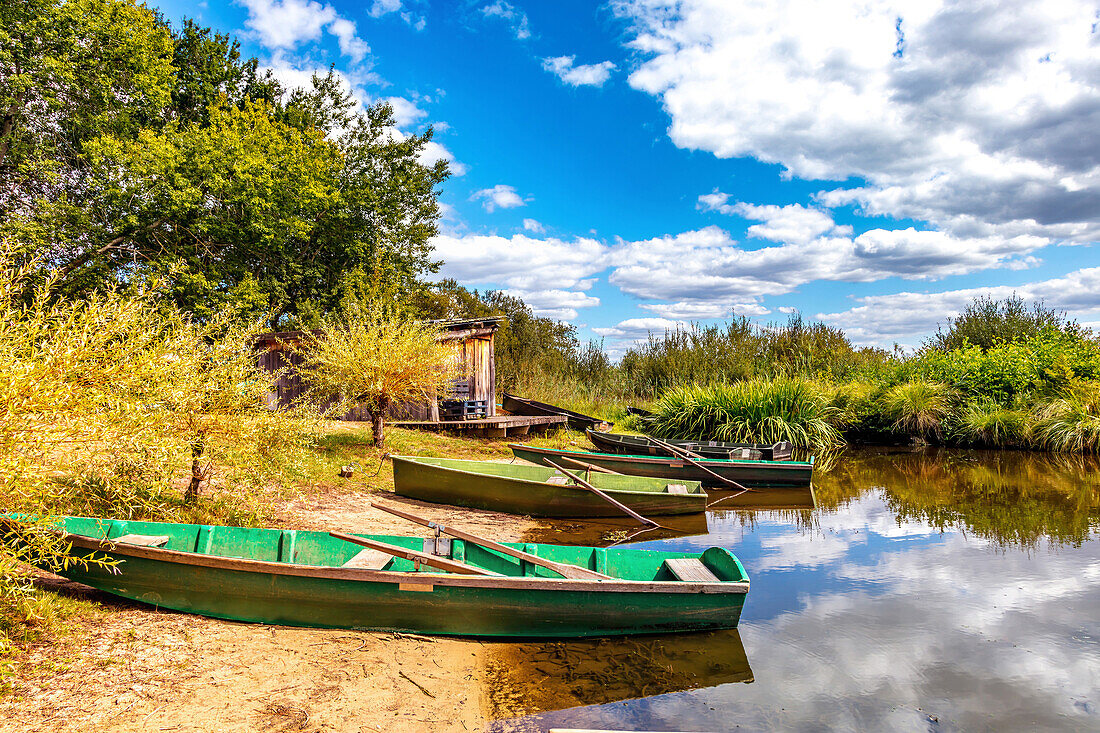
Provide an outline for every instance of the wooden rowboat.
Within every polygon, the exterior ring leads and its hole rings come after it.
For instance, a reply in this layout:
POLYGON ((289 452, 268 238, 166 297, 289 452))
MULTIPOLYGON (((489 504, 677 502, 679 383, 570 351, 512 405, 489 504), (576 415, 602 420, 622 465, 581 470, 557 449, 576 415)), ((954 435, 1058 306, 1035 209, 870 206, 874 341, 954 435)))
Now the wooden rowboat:
POLYGON ((814 459, 804 462, 798 461, 727 460, 707 459, 691 461, 680 458, 595 453, 541 448, 517 444, 509 444, 515 456, 533 463, 544 465, 564 460, 577 461, 625 475, 673 479, 678 482, 699 481, 707 488, 725 488, 709 471, 747 487, 807 487, 811 482, 814 459))
MULTIPOLYGON (((395 493, 425 501, 543 517, 597 517, 622 516, 623 512, 593 492, 576 485, 557 469, 524 463, 506 463, 427 457, 393 456, 395 493)), ((580 468, 568 472, 580 476, 608 495, 642 515, 679 515, 706 511, 707 495, 696 481, 675 483, 661 478, 652 479, 585 471, 580 468)))
POLYGON ((608 429, 613 423, 579 413, 549 404, 509 394, 504 392, 502 403, 503 408, 511 414, 531 416, 558 415, 563 415, 567 417, 569 426, 575 430, 600 429, 608 429))
MULTIPOLYGON (((260 623, 469 636, 558 637, 600 636, 731 628, 737 625, 749 583, 740 561, 725 549, 714 547, 701 552, 669 552, 530 544, 506 545, 537 557, 581 567, 589 577, 567 578, 544 567, 462 539, 351 535, 322 532, 161 523, 64 516, 57 525, 73 561, 63 568, 46 568, 72 579, 115 595, 161 607, 213 617, 260 623), (115 568, 82 561, 93 556, 116 560, 115 568), (362 550, 359 542, 390 548, 382 553, 362 550), (442 571, 429 564, 451 565, 461 572, 442 571)), ((18 542, 23 528, 10 518, 6 521, 8 541, 18 542)))
MULTIPOLYGON (((773 444, 759 444, 712 441, 681 441, 671 440, 666 442, 704 458, 731 460, 740 459, 775 460, 788 460, 792 457, 793 445, 788 442, 780 442, 773 444)), ((647 436, 606 433, 590 430, 585 433, 599 452, 633 455, 667 456, 671 453, 647 436)))

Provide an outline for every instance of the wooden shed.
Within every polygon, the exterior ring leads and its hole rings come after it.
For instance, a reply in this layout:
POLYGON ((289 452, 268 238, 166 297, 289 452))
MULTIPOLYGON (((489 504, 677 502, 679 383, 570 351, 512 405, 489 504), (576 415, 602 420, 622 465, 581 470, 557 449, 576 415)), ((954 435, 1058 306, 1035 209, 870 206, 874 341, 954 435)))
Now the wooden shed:
MULTIPOLYGON (((489 418, 496 415, 494 336, 504 317, 470 319, 454 319, 430 322, 441 329, 441 339, 454 349, 460 369, 457 388, 464 398, 486 401, 489 418)), ((308 333, 304 331, 263 333, 256 342, 260 350, 259 365, 270 372, 290 367, 279 379, 275 392, 269 396, 269 406, 275 409, 288 406, 300 397, 307 388, 295 368, 302 363, 302 358, 296 347, 308 333)), ((388 410, 389 417, 396 420, 439 421, 438 404, 434 401, 395 405, 388 410)), ((357 408, 341 418, 348 420, 369 420, 357 408)))

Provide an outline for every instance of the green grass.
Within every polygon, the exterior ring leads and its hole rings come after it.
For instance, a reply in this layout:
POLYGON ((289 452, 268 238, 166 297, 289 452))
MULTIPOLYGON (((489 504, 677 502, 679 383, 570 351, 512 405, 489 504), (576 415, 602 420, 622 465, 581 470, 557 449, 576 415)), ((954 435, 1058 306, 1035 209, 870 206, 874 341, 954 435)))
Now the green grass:
POLYGON ((1094 397, 1082 395, 1074 395, 1048 401, 1035 409, 1035 421, 1032 433, 1035 443, 1051 451, 1064 452, 1095 453, 1100 452, 1100 401, 1094 397))
POLYGON ((938 383, 919 381, 912 381, 896 385, 885 392, 881 398, 884 414, 893 421, 893 426, 896 431, 920 438, 939 437, 943 434, 945 427, 955 417, 958 398, 956 392, 948 386, 938 383))
POLYGON ((715 438, 726 441, 770 443, 788 441, 801 448, 816 451, 823 451, 843 444, 843 437, 834 423, 839 415, 838 409, 830 406, 819 388, 810 381, 793 378, 784 378, 771 381, 753 380, 706 386, 677 387, 666 391, 653 405, 652 432, 659 437, 678 439, 698 439, 715 438))
POLYGON ((1004 407, 988 399, 977 399, 969 402, 963 407, 958 422, 956 439, 966 443, 998 448, 1019 447, 1027 444, 1031 431, 1031 416, 1027 411, 1004 407))

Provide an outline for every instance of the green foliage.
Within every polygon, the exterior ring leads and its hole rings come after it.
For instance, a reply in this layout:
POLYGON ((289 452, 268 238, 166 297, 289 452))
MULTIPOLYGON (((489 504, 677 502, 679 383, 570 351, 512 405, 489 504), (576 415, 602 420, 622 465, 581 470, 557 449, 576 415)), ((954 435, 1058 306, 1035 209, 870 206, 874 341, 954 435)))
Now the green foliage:
POLYGON ((897 384, 886 391, 881 398, 884 414, 893 421, 893 427, 896 431, 923 438, 941 437, 945 428, 954 417, 957 406, 958 396, 952 388, 939 383, 919 381, 897 384))
POLYGON ((1035 391, 1045 394, 1055 394, 1076 379, 1094 379, 1100 376, 1100 349, 1095 342, 1047 326, 1024 342, 999 342, 986 350, 969 343, 949 351, 927 350, 918 357, 914 368, 926 379, 942 382, 970 395, 988 397, 1003 405, 1009 404, 1017 397, 1035 391))
POLYGON ((392 108, 382 103, 359 112, 334 73, 314 77, 309 88, 285 92, 267 72, 259 74, 256 59, 241 59, 238 42, 187 21, 175 34, 160 17, 132 0, 37 0, 29 4, 4 4, 0 40, 0 156, 0 234, 59 273, 56 294, 79 297, 114 285, 154 279, 166 284, 162 295, 202 319, 228 308, 269 317, 272 327, 291 327, 335 309, 343 292, 369 283, 371 289, 413 290, 418 278, 436 268, 429 241, 437 232, 436 186, 448 176, 444 161, 428 167, 418 162, 432 135, 395 135, 392 108))
POLYGON ((1046 449, 1061 452, 1100 453, 1100 383, 1093 383, 1087 386, 1080 386, 1072 393, 1041 402, 1035 409, 1033 432, 1035 442, 1046 449))
POLYGON ((843 439, 835 424, 838 414, 812 382, 795 378, 782 378, 774 380, 756 380, 700 386, 696 385, 675 387, 665 392, 652 406, 653 416, 648 421, 655 436, 676 439, 699 439, 716 438, 727 441, 772 443, 784 440, 812 451, 821 451, 842 445, 843 439))
POLYGON ((654 395, 669 387, 682 384, 707 384, 716 382, 785 376, 822 377, 845 379, 876 369, 889 358, 881 349, 855 349, 841 331, 821 323, 808 324, 796 313, 784 326, 755 327, 745 318, 736 319, 722 326, 694 326, 667 332, 662 336, 651 335, 646 343, 628 350, 621 361, 621 367, 628 381, 640 395, 654 395))
POLYGON ((975 346, 984 351, 989 350, 1000 344, 1025 342, 1045 331, 1056 331, 1066 336, 1080 339, 1089 337, 1089 332, 1062 312, 1048 308, 1040 301, 1036 301, 1029 307, 1022 298, 1014 295, 1002 300, 996 300, 989 296, 979 296, 969 304, 959 316, 948 319, 947 327, 938 329, 937 334, 925 344, 925 348, 946 352, 975 346))
MULTIPOLYGON (((177 521, 254 521, 263 504, 259 495, 277 472, 269 470, 273 453, 289 452, 310 441, 315 417, 307 411, 275 413, 264 407, 275 377, 259 370, 252 344, 260 323, 238 321, 229 315, 203 324, 157 303, 151 290, 142 295, 107 291, 80 301, 58 300, 47 285, 31 288, 38 262, 13 267, 9 253, 0 251, 0 507, 42 519, 23 530, 30 546, 0 542, 0 597, 10 599, 5 608, 14 613, 32 594, 22 562, 31 559, 46 566, 61 559, 55 536, 43 531, 52 515, 88 512, 120 517, 177 521), (233 491, 203 497, 219 480, 233 485, 233 491)), ((19 618, 7 618, 4 623, 19 626, 19 618)))
POLYGON ((430 324, 375 311, 364 313, 355 313, 329 320, 300 347, 305 361, 298 369, 303 381, 310 385, 309 401, 317 402, 336 400, 329 412, 340 414, 354 407, 363 408, 372 418, 375 445, 381 447, 384 443, 383 417, 389 405, 443 395, 448 383, 455 375, 455 354, 451 347, 440 341, 440 331, 430 324))
POLYGON ((967 403, 963 408, 959 417, 956 437, 966 443, 998 448, 1023 446, 1029 440, 1031 429, 1031 415, 1026 411, 1001 406, 991 399, 978 397, 967 403))

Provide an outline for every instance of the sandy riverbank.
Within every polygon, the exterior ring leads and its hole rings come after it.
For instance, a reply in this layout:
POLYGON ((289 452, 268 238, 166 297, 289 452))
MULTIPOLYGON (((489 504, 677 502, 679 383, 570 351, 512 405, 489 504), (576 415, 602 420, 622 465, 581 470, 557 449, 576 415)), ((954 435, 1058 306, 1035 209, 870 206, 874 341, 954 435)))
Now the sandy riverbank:
MULTIPOLYGON (((29 660, 47 660, 33 677, 17 677, 15 693, 0 700, 0 731, 84 731, 109 729, 120 731, 481 731, 485 723, 484 676, 496 657, 491 645, 473 641, 342 630, 305 629, 236 623, 156 610, 118 600, 58 579, 44 580, 55 588, 104 600, 106 611, 57 643, 32 649, 29 660)), ((418 535, 425 529, 368 506, 375 494, 315 495, 287 504, 281 512, 283 526, 418 535)), ((503 514, 428 505, 391 496, 385 499, 429 518, 503 540, 518 540, 539 525, 530 519, 503 514)))

